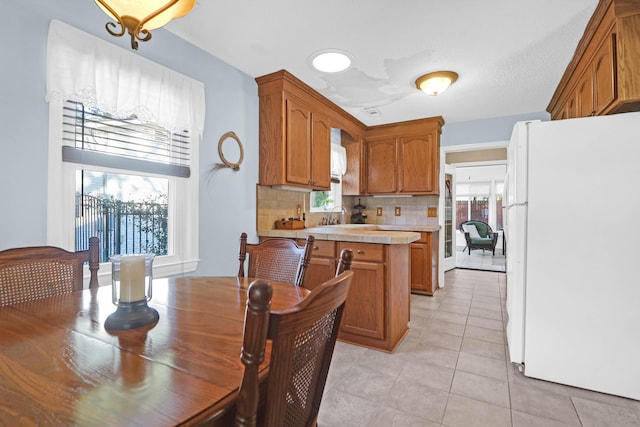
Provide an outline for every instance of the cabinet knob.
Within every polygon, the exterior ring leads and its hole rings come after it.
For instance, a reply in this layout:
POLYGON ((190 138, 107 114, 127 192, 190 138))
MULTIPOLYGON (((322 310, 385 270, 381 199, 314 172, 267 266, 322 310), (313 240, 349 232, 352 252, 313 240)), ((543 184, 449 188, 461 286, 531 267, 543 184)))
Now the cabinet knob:
POLYGON ((364 251, 359 249, 355 252, 358 254, 364 254, 364 251))
POLYGON ((320 248, 318 246, 314 246, 313 249, 313 250, 317 250, 320 248))

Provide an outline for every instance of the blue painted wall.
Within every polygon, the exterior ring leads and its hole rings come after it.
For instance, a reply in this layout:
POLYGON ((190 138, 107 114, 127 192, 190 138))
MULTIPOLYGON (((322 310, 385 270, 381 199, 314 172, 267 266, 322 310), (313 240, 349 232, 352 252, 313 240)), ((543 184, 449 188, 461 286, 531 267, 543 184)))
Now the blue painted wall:
MULTIPOLYGON (((2 130, 0 134, 0 248, 46 244, 47 151, 48 147, 48 105, 45 101, 46 87, 46 44, 50 19, 57 19, 129 50, 129 39, 111 37, 103 27, 109 18, 90 0, 22 0, 3 3, 5 18, 0 28, 0 123, 2 130)), ((196 274, 237 274, 238 235, 244 230, 255 237, 256 184, 258 175, 258 105, 257 86, 254 79, 161 28, 153 32, 152 41, 140 44, 138 54, 205 83, 206 96, 206 117, 204 133, 200 148, 200 266, 196 274), (219 160, 217 150, 218 138, 228 131, 234 131, 244 143, 245 159, 238 173, 226 168, 210 174, 211 167, 219 160)))
POLYGON ((510 139, 514 124, 519 121, 530 120, 536 120, 547 121, 551 118, 547 112, 537 112, 496 118, 462 122, 450 123, 445 123, 441 137, 441 146, 465 145, 477 143, 503 141, 510 139))

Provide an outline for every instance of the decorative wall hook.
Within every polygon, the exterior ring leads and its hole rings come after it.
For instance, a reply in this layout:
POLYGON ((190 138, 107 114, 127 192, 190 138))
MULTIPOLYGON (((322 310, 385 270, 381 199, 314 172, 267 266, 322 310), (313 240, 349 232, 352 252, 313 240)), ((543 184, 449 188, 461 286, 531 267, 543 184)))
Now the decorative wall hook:
POLYGON ((244 153, 243 146, 240 140, 235 133, 232 131, 226 133, 219 138, 218 148, 218 152, 224 166, 231 168, 235 171, 238 171, 244 157, 244 153), (239 149, 239 158, 237 162, 233 163, 227 160, 223 153, 223 143, 227 138, 232 138, 237 142, 239 149))

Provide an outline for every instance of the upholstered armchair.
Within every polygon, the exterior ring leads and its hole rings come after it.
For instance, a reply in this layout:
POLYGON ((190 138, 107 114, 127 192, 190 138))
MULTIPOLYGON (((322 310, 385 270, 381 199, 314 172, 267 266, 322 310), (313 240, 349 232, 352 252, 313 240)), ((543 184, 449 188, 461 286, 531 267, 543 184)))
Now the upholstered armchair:
POLYGON ((464 234, 466 243, 466 250, 468 247, 469 254, 470 256, 471 250, 476 249, 491 250, 494 256, 495 254, 495 249, 498 238, 498 233, 493 231, 487 223, 476 220, 472 220, 461 223, 458 229, 464 234))

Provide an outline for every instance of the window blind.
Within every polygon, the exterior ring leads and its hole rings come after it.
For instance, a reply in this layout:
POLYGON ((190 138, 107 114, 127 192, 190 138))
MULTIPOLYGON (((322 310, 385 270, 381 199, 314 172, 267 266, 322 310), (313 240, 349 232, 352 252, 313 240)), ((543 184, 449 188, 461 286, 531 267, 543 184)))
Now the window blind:
POLYGON ((66 101, 63 108, 63 145, 62 149, 63 161, 104 167, 130 170, 145 173, 151 173, 188 178, 190 174, 191 135, 188 130, 173 133, 155 124, 142 122, 135 117, 118 118, 94 108, 87 107, 80 102, 66 101))

